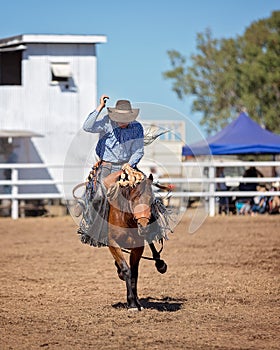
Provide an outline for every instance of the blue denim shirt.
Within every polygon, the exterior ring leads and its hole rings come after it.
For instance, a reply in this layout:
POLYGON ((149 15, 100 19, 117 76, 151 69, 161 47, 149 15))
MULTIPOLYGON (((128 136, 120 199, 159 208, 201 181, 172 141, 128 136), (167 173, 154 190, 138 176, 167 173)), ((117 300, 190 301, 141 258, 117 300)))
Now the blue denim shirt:
POLYGON ((96 152, 100 159, 110 162, 117 163, 129 163, 132 168, 136 166, 144 155, 144 133, 142 125, 136 121, 130 122, 126 128, 120 128, 116 122, 111 120, 107 114, 100 120, 96 120, 99 114, 96 110, 89 114, 83 125, 83 131, 94 133, 99 133, 99 140, 96 147, 96 152))

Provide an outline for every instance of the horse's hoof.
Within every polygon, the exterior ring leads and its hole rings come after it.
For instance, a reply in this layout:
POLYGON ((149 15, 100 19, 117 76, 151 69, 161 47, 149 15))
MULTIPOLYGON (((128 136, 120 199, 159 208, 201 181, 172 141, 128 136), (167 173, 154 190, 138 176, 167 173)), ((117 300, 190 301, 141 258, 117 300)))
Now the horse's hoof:
POLYGON ((140 307, 141 308, 135 307, 130 307, 132 308, 128 308, 128 311, 135 312, 140 311, 144 308, 140 307))
POLYGON ((158 271, 159 272, 162 274, 164 274, 167 270, 167 265, 163 260, 159 259, 158 261, 157 259, 155 264, 158 271))

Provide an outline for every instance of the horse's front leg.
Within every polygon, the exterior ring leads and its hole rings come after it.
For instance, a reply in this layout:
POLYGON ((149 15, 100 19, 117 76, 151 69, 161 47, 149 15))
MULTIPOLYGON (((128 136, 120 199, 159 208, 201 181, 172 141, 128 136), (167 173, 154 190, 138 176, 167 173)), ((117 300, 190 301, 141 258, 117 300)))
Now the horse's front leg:
POLYGON ((132 288, 131 270, 126 261, 121 250, 121 248, 113 246, 109 246, 110 251, 114 258, 121 271, 121 273, 126 283, 127 293, 127 305, 129 309, 136 309, 141 310, 141 306, 139 302, 137 302, 137 298, 134 293, 134 288, 132 288))
POLYGON ((139 300, 137 291, 138 273, 139 263, 144 250, 144 248, 142 245, 141 247, 133 248, 131 251, 130 259, 131 277, 131 283, 132 289, 135 299, 135 301, 139 310, 142 308, 139 300))
POLYGON ((164 274, 167 270, 167 263, 166 265, 165 261, 160 259, 160 253, 157 251, 153 242, 149 243, 149 245, 153 255, 153 259, 155 260, 155 265, 159 273, 164 274))

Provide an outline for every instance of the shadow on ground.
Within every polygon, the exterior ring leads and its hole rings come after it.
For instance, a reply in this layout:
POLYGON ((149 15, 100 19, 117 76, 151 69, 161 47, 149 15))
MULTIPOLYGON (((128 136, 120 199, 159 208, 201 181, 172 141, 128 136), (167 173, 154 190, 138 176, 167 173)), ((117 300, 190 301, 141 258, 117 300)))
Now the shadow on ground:
MULTIPOLYGON (((182 308, 183 304, 186 300, 180 299, 175 299, 171 297, 156 298, 150 297, 140 299, 141 306, 145 309, 151 309, 156 310, 162 312, 173 312, 178 311, 182 308)), ((128 304, 119 302, 119 303, 114 304, 111 306, 117 309, 126 309, 128 304)))

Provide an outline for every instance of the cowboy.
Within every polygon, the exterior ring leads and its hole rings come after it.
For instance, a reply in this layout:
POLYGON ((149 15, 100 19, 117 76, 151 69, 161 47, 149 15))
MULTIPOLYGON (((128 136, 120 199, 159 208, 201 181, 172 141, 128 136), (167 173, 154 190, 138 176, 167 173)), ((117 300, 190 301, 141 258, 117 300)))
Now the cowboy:
POLYGON ((83 211, 83 217, 78 232, 82 234, 82 241, 95 245, 105 245, 107 237, 107 227, 108 205, 107 198, 108 178, 112 185, 121 174, 124 169, 133 168, 137 171, 137 166, 144 154, 144 131, 142 125, 135 120, 139 114, 139 109, 133 109, 129 100, 117 100, 115 108, 109 107, 107 109, 108 113, 103 118, 98 120, 98 117, 106 105, 106 101, 110 98, 105 94, 101 96, 99 105, 93 112, 89 114, 83 125, 83 130, 92 133, 99 133, 99 140, 95 150, 100 160, 93 170, 94 177, 94 181, 89 181, 85 195, 83 200, 78 203, 74 210, 74 215, 78 217, 83 211))
POLYGON ((135 120, 139 113, 139 109, 132 109, 130 102, 127 100, 120 100, 116 102, 115 108, 107 107, 108 115, 105 115, 101 120, 97 120, 100 113, 106 105, 106 101, 110 97, 106 95, 102 95, 100 99, 100 105, 88 116, 83 125, 83 131, 94 133, 99 133, 99 140, 96 147, 96 153, 101 161, 101 166, 108 170, 104 171, 103 178, 113 172, 119 171, 128 165, 135 168, 143 156, 144 154, 144 134, 142 125, 135 120))

